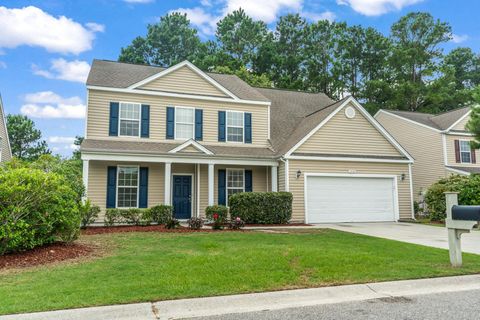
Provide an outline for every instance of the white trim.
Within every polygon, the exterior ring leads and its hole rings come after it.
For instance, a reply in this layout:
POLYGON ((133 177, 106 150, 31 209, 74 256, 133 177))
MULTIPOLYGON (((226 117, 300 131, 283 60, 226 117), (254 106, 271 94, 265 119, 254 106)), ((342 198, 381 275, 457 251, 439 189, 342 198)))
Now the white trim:
POLYGON ((432 130, 436 132, 443 132, 440 130, 432 127, 415 121, 398 115, 391 113, 383 109, 380 109, 375 115, 374 117, 376 118, 379 113, 383 113, 405 121, 422 127, 425 128, 432 130))
POLYGON ((411 205, 411 209, 412 219, 416 220, 415 219, 414 200, 413 193, 413 181, 412 168, 412 164, 410 163, 408 164, 409 170, 409 185, 410 191, 411 205))
POLYGON ((235 100, 239 100, 239 98, 223 86, 209 76, 187 60, 179 63, 166 69, 159 72, 149 77, 129 86, 128 89, 135 89, 143 85, 153 81, 164 76, 173 72, 183 67, 187 67, 199 75, 203 78, 208 82, 228 96, 229 96, 235 100))
POLYGON ((165 162, 164 167, 164 203, 167 205, 171 205, 171 162, 165 162))
POLYGON ((208 179, 207 184, 208 182, 208 206, 210 206, 214 205, 214 177, 215 173, 214 164, 208 164, 208 179))
POLYGON ((462 170, 451 168, 450 168, 446 166, 445 168, 446 170, 454 172, 459 174, 466 175, 470 175, 470 173, 462 170))
POLYGON ((175 111, 174 112, 174 140, 179 140, 183 141, 193 139, 195 138, 195 107, 183 106, 173 106, 175 111), (177 109, 188 109, 193 111, 193 120, 191 124, 187 123, 179 122, 179 124, 190 125, 192 126, 192 136, 189 138, 180 138, 182 139, 177 138, 177 118, 178 112, 177 114, 177 109))
MULTIPOLYGON (((271 131, 270 133, 271 127, 271 107, 269 104, 268 109, 268 115, 267 122, 268 120, 267 128, 268 132, 267 139, 271 140, 271 131)), ((252 139, 253 141, 253 137, 252 136, 252 139)), ((253 133, 251 134, 253 135, 253 133)), ((253 128, 253 125, 252 126, 253 128)))
POLYGON ((192 146, 203 152, 208 155, 214 155, 214 153, 196 141, 192 139, 189 139, 180 145, 169 151, 167 152, 170 153, 176 153, 184 149, 189 146, 192 146))
MULTIPOLYGON (((230 110, 225 110, 225 142, 227 143, 240 144, 245 144, 245 113, 244 111, 230 110), (241 113, 242 115, 242 120, 243 124, 242 129, 242 141, 229 141, 228 138, 228 126, 229 128, 228 121, 228 113, 241 113)), ((229 127, 236 128, 240 128, 240 126, 231 126, 229 127)), ((253 141, 253 136, 252 139, 253 141)))
POLYGON ((471 114, 472 110, 470 109, 466 114, 461 117, 456 121, 449 127, 444 131, 448 132, 459 123, 464 119, 471 114))
POLYGON ((272 102, 266 101, 244 100, 237 100, 226 98, 217 97, 213 97, 198 95, 178 93, 155 91, 143 90, 139 89, 117 88, 98 86, 91 86, 87 86, 87 90, 94 90, 114 92, 135 94, 139 94, 157 96, 177 98, 183 98, 197 100, 213 101, 220 102, 240 104, 261 105, 266 106, 270 106, 272 102))
POLYGON ((460 132, 451 131, 447 132, 448 135, 459 136, 466 136, 473 137, 474 135, 474 134, 467 132, 460 132))
POLYGON ((349 97, 336 109, 326 118, 312 130, 293 147, 286 154, 287 158, 289 156, 297 149, 314 134, 344 107, 351 103, 355 106, 360 113, 375 127, 398 151, 409 159, 413 162, 413 158, 374 118, 352 97, 349 97))
POLYGON ((301 160, 324 161, 332 161, 355 162, 364 162, 387 163, 413 163, 413 161, 409 160, 384 159, 366 158, 357 157, 353 156, 345 157, 333 157, 311 156, 299 156, 293 155, 291 156, 285 157, 286 159, 297 160, 301 160))
POLYGON ((196 217, 199 218, 200 216, 200 178, 201 174, 200 169, 201 171, 201 166, 202 165, 198 164, 196 166, 196 171, 197 175, 196 175, 197 189, 195 194, 196 198, 196 217))
MULTIPOLYGON (((117 165, 116 186, 116 191, 115 208, 120 209, 124 209, 139 208, 139 196, 140 170, 140 166, 138 165, 117 165), (119 191, 118 193, 119 185, 119 174, 120 170, 119 169, 123 167, 125 168, 129 168, 136 167, 137 169, 137 187, 136 185, 137 191, 137 195, 136 206, 134 207, 119 207, 118 204, 118 197, 119 191)), ((127 188, 133 186, 122 186, 122 188, 127 188)))
POLYGON ((191 178, 191 187, 190 206, 190 217, 191 217, 195 216, 193 214, 194 212, 192 202, 192 198, 194 195, 194 187, 193 189, 194 181, 194 174, 192 173, 185 173, 177 172, 173 173, 172 171, 171 176, 171 182, 170 180, 171 186, 171 192, 172 190, 170 197, 171 197, 170 202, 173 206, 173 198, 174 194, 173 189, 173 177, 176 176, 190 176, 191 178))
POLYGON ((473 164, 472 161, 472 148, 470 144, 470 140, 464 139, 458 139, 459 143, 459 147, 460 163, 463 164, 473 164), (469 148, 468 152, 470 156, 470 161, 468 162, 463 162, 462 156, 462 152, 466 153, 466 151, 462 151, 461 142, 468 142, 469 146, 469 148))
POLYGON ((88 184, 89 166, 89 160, 83 160, 82 163, 82 177, 85 190, 85 194, 84 199, 88 198, 88 184))
POLYGON ((400 219, 399 212, 399 206, 398 183, 398 179, 397 175, 372 174, 359 174, 337 173, 313 173, 306 172, 304 175, 304 213, 305 211, 304 219, 306 224, 310 223, 308 222, 307 190, 307 177, 342 177, 365 178, 392 178, 392 186, 394 190, 393 196, 394 206, 394 217, 396 222, 400 219))
POLYGON ((10 143, 10 142, 6 120, 6 116, 5 111, 3 107, 3 103, 2 98, 0 93, 0 110, 3 117, 3 122, 5 130, 6 137, 8 149, 10 157, 11 159, 13 156, 10 143))
MULTIPOLYGON (((228 206, 228 190, 231 189, 237 190, 241 188, 229 188, 228 185, 228 172, 231 171, 242 171, 243 173, 243 186, 241 189, 243 190, 240 192, 245 192, 245 169, 243 168, 226 168, 225 171, 225 194, 226 206, 228 206)), ((252 178, 253 180, 253 172, 252 174, 252 178)), ((253 181, 252 180, 252 185, 253 185, 253 181)))
POLYGON ((117 128, 118 132, 118 137, 122 137, 139 138, 141 137, 141 131, 142 111, 142 104, 140 103, 135 102, 119 101, 118 120, 117 128), (133 119, 125 118, 122 120, 131 121, 138 121, 138 135, 134 136, 135 135, 122 135, 120 130, 121 126, 121 119, 122 121, 121 114, 121 105, 124 104, 139 105, 139 119, 133 119))
POLYGON ((89 92, 87 89, 86 98, 86 105, 85 122, 84 135, 84 139, 87 139, 87 135, 88 121, 88 114, 89 96, 89 92))
POLYGON ((448 165, 447 149, 446 134, 444 133, 442 133, 442 147, 443 151, 444 165, 448 165))
POLYGON ((187 157, 175 157, 161 156, 153 154, 152 155, 146 154, 123 154, 103 152, 99 153, 93 152, 82 152, 82 160, 91 160, 114 161, 146 162, 155 163, 175 162, 176 163, 192 163, 226 165, 233 165, 274 166, 278 166, 277 160, 251 159, 236 159, 216 158, 218 159, 195 158, 190 155, 187 157))
MULTIPOLYGON (((274 192, 278 192, 278 178, 277 167, 273 166, 270 167, 271 171, 271 191, 274 192)), ((268 170, 267 171, 267 186, 268 184, 268 170)), ((266 168, 268 169, 268 167, 266 168)))
POLYGON ((287 158, 285 161, 285 191, 288 192, 290 191, 289 174, 289 161, 287 158))

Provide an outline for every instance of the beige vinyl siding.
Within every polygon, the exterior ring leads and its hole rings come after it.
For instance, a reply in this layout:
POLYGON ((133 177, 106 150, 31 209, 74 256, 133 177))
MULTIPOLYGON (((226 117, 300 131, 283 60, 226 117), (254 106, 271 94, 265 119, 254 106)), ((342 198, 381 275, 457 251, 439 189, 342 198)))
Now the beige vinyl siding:
POLYGON ((425 191, 429 186, 445 176, 443 152, 443 144, 441 134, 435 131, 415 124, 385 113, 381 112, 377 115, 376 119, 394 138, 398 142, 399 142, 414 159, 412 167, 414 200, 420 200, 419 195, 421 191, 425 191))
POLYGON ((286 191, 285 178, 285 165, 283 161, 279 161, 278 172, 278 191, 282 192, 286 191))
POLYGON ((468 116, 466 117, 452 128, 452 130, 457 130, 466 131, 466 125, 470 119, 470 116, 468 116))
POLYGON ((188 67, 184 66, 163 76, 141 86, 138 88, 141 89, 171 92, 180 93, 195 94, 211 96, 228 97, 226 94, 202 77, 196 72, 192 70, 188 67))
POLYGON ((159 164, 145 163, 124 163, 101 161, 95 161, 91 160, 89 163, 88 188, 87 196, 92 202, 94 204, 98 205, 101 209, 101 213, 97 221, 99 222, 103 222, 104 215, 106 207, 107 175, 108 166, 115 166, 119 165, 126 166, 130 165, 144 167, 149 167, 148 190, 148 206, 150 207, 155 205, 164 203, 164 164, 160 163, 159 164))
POLYGON ((1 104, 1 100, 0 102, 0 135, 1 141, 0 145, 1 151, 1 160, 2 162, 7 161, 11 159, 11 155, 8 143, 8 138, 7 131, 5 125, 4 116, 3 110, 1 104))
POLYGON ((465 140, 470 141, 474 139, 474 138, 469 136, 449 135, 447 133, 446 138, 447 161, 448 166, 472 167, 480 167, 480 150, 476 149, 475 152, 476 158, 476 162, 475 164, 469 163, 456 163, 454 141, 457 140, 465 140))
POLYGON ((345 116, 344 107, 322 127, 294 152, 303 153, 334 154, 365 155, 397 156, 401 155, 397 149, 362 115, 357 108, 355 118, 350 119, 345 116))
POLYGON ((198 150, 198 149, 191 145, 177 152, 184 153, 182 152, 191 153, 203 153, 203 151, 198 150))
POLYGON ((87 128, 87 137, 90 139, 110 139, 134 141, 151 141, 174 142, 178 143, 185 140, 166 140, 166 106, 185 106, 203 109, 203 139, 202 143, 222 145, 240 146, 256 146, 263 147, 268 146, 268 107, 260 105, 226 103, 182 98, 163 97, 148 95, 123 93, 94 90, 90 89, 88 97, 87 128), (109 116, 110 102, 118 102, 123 101, 139 103, 150 105, 150 138, 126 137, 109 137, 109 116), (252 113, 252 144, 218 142, 218 111, 230 110, 248 112, 252 113))
POLYGON ((369 163, 363 162, 344 162, 322 161, 300 160, 289 160, 289 168, 290 190, 293 195, 293 207, 292 220, 297 221, 304 221, 305 215, 304 192, 304 179, 306 173, 340 173, 342 174, 354 172, 357 174, 372 174, 395 175, 398 177, 398 195, 400 219, 411 219, 412 213, 408 168, 408 164, 369 163), (302 173, 300 178, 296 178, 296 173, 299 169, 302 173), (402 174, 405 174, 405 180, 402 182, 400 178, 402 174))

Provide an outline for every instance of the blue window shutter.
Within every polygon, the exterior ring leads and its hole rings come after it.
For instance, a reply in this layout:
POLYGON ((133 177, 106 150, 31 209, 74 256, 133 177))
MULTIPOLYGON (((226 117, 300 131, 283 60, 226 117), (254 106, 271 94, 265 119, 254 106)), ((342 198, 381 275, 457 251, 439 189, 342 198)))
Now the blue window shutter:
POLYGON ((226 171, 225 169, 221 169, 219 170, 218 171, 218 204, 221 205, 226 205, 226 171))
POLYGON ((141 107, 141 137, 146 138, 150 137, 149 136, 149 123, 150 111, 150 107, 151 106, 142 104, 141 107))
POLYGON ((119 103, 117 102, 110 102, 110 112, 109 131, 109 135, 112 136, 118 136, 118 131, 119 111, 119 103))
POLYGON ((195 109, 195 140, 201 141, 203 138, 203 110, 201 109, 195 109))
POLYGON ((218 141, 223 142, 225 142, 226 138, 226 112, 224 111, 219 111, 218 116, 218 141))
POLYGON ((107 170, 107 187, 106 208, 115 208, 116 206, 116 189, 117 171, 117 167, 113 166, 109 166, 107 170))
POLYGON ((251 113, 244 113, 244 125, 245 135, 244 139, 245 143, 252 143, 252 117, 251 113))
POLYGON ((166 132, 166 138, 169 139, 174 139, 174 135, 175 117, 175 108, 173 107, 167 107, 167 115, 166 119, 167 123, 166 132))
POLYGON ((245 192, 252 192, 253 187, 252 182, 252 170, 245 170, 245 192))
POLYGON ((148 167, 142 167, 140 168, 139 187, 139 208, 147 208, 148 206, 148 167))

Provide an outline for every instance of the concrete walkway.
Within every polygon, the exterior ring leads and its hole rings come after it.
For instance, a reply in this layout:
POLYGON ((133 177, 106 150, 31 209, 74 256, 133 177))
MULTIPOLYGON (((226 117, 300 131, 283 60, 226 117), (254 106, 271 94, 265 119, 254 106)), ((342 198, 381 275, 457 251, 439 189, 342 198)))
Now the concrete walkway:
POLYGON ((291 308, 376 299, 450 292, 457 292, 480 289, 480 275, 388 282, 295 290, 214 297, 165 301, 153 303, 145 303, 76 309, 16 315, 0 316, 0 320, 78 320, 82 319, 97 320, 118 320, 135 319, 139 320, 166 319, 183 319, 195 317, 206 317, 218 315, 269 310, 279 310, 291 308))
MULTIPOLYGON (((330 224, 321 224, 315 225, 316 227, 327 228, 366 235, 416 244, 438 248, 448 249, 448 244, 447 229, 443 227, 432 226, 413 223, 378 222, 380 223, 352 223, 330 224)), ((472 230, 470 233, 462 235, 462 251, 471 253, 480 254, 480 231, 472 230)))

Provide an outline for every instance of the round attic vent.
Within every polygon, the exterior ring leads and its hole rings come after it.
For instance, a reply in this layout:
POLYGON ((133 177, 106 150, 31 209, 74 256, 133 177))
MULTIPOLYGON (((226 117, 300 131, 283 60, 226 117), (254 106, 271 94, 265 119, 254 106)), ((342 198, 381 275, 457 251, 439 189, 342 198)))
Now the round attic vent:
POLYGON ((351 106, 348 106, 345 110, 345 116, 350 119, 354 118, 356 114, 356 113, 355 109, 351 106))

